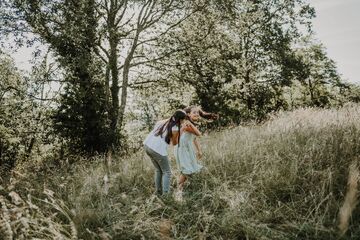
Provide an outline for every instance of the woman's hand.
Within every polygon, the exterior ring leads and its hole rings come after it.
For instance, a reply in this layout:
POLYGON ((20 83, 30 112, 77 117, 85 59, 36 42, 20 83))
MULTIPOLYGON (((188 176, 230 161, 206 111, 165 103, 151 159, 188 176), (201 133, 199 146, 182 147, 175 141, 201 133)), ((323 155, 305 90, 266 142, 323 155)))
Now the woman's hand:
POLYGON ((198 160, 202 158, 203 154, 201 151, 198 151, 196 154, 198 160))

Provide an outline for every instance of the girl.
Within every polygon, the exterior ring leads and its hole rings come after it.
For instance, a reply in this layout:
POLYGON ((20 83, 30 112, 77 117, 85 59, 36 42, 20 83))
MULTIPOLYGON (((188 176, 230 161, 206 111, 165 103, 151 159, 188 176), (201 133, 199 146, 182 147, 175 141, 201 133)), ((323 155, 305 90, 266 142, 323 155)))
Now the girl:
POLYGON ((154 128, 148 135, 144 141, 144 146, 146 154, 149 156, 155 168, 155 183, 156 193, 160 195, 169 193, 170 188, 170 184, 171 172, 168 157, 167 148, 171 141, 174 145, 179 142, 180 134, 180 129, 181 125, 185 119, 186 115, 185 111, 181 110, 177 110, 170 118, 160 121, 156 124, 154 128))
POLYGON ((202 153, 200 145, 197 141, 196 137, 201 136, 201 133, 196 126, 194 122, 198 121, 201 117, 214 120, 218 118, 218 114, 207 113, 200 109, 200 107, 195 106, 191 106, 184 109, 187 115, 188 119, 183 125, 180 131, 180 138, 181 144, 175 146, 174 152, 176 159, 177 164, 181 174, 179 178, 178 185, 178 191, 177 195, 181 195, 185 181, 186 181, 189 175, 196 173, 200 171, 202 167, 197 160, 202 157, 202 153))

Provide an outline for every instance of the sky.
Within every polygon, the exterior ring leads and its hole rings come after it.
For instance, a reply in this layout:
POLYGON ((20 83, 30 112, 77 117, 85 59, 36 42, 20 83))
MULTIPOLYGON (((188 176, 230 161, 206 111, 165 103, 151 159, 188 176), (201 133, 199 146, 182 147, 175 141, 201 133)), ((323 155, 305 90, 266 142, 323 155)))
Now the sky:
POLYGON ((313 28, 316 34, 317 39, 321 41, 327 49, 328 56, 336 62, 339 72, 343 77, 346 80, 350 82, 360 84, 360 13, 359 15, 360 7, 360 0, 309 0, 308 2, 315 8, 317 17, 313 21, 313 28))
MULTIPOLYGON (((328 56, 335 61, 339 72, 346 81, 350 82, 360 84, 360 14, 358 13, 360 10, 360 0, 308 0, 311 6, 315 7, 317 17, 313 21, 313 28, 317 39, 323 43, 327 50, 328 56)), ((23 48, 13 55, 18 66, 23 69, 29 70, 30 68, 28 61, 31 57, 31 53, 32 49, 23 48)))

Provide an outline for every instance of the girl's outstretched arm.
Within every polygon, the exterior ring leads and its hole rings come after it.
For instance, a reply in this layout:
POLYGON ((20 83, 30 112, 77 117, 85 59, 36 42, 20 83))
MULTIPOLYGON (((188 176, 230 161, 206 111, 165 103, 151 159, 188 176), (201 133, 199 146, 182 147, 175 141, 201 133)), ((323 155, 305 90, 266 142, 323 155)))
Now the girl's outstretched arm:
POLYGON ((200 144, 197 139, 196 137, 193 142, 197 152, 197 158, 200 159, 201 159, 203 154, 201 150, 200 144))
POLYGON ((200 109, 199 108, 199 113, 201 117, 209 120, 217 120, 219 118, 219 114, 206 112, 204 110, 200 109))

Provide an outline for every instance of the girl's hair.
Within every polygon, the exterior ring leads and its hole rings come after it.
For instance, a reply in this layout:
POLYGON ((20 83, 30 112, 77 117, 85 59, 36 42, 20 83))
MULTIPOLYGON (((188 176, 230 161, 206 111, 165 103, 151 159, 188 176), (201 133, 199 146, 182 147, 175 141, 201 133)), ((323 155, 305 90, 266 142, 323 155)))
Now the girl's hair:
MULTIPOLYGON (((200 117, 201 117, 208 120, 214 120, 218 119, 219 115, 218 114, 205 112, 205 111, 201 109, 201 107, 194 105, 190 106, 189 106, 185 108, 184 107, 184 112, 185 110, 186 114, 190 114, 193 109, 197 108, 199 109, 199 113, 200 117)), ((190 120, 192 123, 191 119, 187 119, 190 120)))
POLYGON ((165 142, 170 145, 170 141, 172 137, 172 129, 175 125, 178 126, 178 132, 179 130, 178 139, 178 144, 180 144, 180 120, 181 120, 185 119, 187 115, 186 114, 184 110, 176 110, 174 114, 162 125, 156 130, 155 135, 156 136, 161 136, 161 138, 163 134, 166 130, 165 142))

